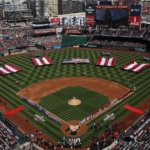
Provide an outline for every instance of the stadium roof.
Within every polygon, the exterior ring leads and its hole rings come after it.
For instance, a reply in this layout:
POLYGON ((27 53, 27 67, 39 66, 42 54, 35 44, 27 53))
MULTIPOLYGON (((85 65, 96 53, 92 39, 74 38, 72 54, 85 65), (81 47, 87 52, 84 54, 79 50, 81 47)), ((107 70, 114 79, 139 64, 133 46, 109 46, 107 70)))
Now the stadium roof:
POLYGON ((77 16, 85 16, 85 12, 81 12, 83 13, 73 13, 67 14, 59 15, 56 17, 64 17, 77 16))
POLYGON ((142 23, 150 25, 150 22, 144 21, 142 23))

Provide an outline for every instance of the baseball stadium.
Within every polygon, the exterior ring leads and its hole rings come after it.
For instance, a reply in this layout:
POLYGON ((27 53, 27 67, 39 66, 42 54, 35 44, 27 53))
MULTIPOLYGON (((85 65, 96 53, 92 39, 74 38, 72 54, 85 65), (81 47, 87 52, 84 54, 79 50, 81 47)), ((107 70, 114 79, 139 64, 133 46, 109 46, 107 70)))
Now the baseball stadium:
POLYGON ((81 20, 80 25, 63 24, 66 22, 59 22, 62 18, 53 18, 49 21, 35 21, 28 25, 11 28, 9 25, 2 22, 0 32, 1 32, 0 47, 0 149, 5 150, 62 150, 76 149, 83 150, 125 150, 129 149, 142 150, 146 150, 150 149, 150 72, 150 26, 148 25, 147 29, 142 28, 142 21, 138 22, 137 18, 141 17, 141 5, 131 5, 130 7, 125 5, 96 5, 87 5, 85 16, 85 22, 83 22, 83 17, 74 19, 74 24, 81 20), (50 23, 57 22, 57 26, 51 26, 50 23), (140 13, 134 12, 134 9, 140 9, 140 13), (137 22, 133 18, 135 17, 137 22))

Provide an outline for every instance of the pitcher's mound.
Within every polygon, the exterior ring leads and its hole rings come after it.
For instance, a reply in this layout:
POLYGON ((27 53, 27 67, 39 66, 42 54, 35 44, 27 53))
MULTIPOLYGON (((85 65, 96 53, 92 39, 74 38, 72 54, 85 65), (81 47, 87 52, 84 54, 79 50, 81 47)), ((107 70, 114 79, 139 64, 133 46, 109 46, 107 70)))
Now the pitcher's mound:
POLYGON ((81 104, 81 100, 78 99, 74 97, 68 101, 68 104, 72 106, 76 106, 81 104))

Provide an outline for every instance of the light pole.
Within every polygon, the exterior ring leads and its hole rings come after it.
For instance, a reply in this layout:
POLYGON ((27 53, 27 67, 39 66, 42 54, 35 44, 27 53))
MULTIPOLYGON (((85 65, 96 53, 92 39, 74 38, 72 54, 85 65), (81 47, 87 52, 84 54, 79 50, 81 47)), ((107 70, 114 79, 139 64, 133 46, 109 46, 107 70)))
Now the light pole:
POLYGON ((15 4, 15 0, 12 0, 13 6, 13 14, 14 24, 14 28, 16 25, 16 17, 15 4))
POLYGON ((5 4, 5 0, 2 0, 2 19, 4 19, 4 14, 5 4))
POLYGON ((43 0, 39 0, 39 14, 40 20, 43 20, 44 16, 44 11, 45 7, 44 9, 45 5, 45 1, 43 0))

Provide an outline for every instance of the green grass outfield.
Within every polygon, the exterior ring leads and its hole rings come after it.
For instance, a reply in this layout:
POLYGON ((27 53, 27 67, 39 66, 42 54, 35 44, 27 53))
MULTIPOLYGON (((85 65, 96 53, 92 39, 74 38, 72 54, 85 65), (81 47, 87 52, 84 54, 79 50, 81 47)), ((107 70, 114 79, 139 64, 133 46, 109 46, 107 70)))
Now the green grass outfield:
POLYGON ((40 103, 38 104, 40 105, 44 108, 51 112, 60 118, 67 121, 68 120, 81 120, 88 116, 93 112, 99 108, 100 108, 109 102, 107 97, 101 94, 97 93, 96 92, 80 86, 70 86, 68 87, 67 87, 54 93, 42 98, 40 103), (75 97, 81 101, 81 104, 77 106, 70 106, 68 103, 69 100, 73 98, 74 97, 75 97))
MULTIPOLYGON (((7 100, 11 107, 16 107, 20 105, 25 105, 25 111, 20 114, 26 117, 35 125, 42 131, 47 134, 52 138, 57 141, 61 140, 64 134, 60 130, 60 125, 59 125, 45 117, 46 121, 44 122, 35 122, 32 115, 37 114, 44 115, 23 101, 23 100, 16 96, 16 93, 31 84, 38 82, 43 80, 39 77, 44 75, 44 80, 55 78, 64 77, 81 76, 84 71, 86 72, 86 76, 91 77, 102 78, 107 80, 111 80, 122 84, 126 86, 131 87, 136 86, 136 90, 134 94, 126 99, 103 115, 97 118, 87 125, 90 126, 93 122, 102 121, 105 115, 114 112, 116 116, 116 119, 122 119, 129 111, 122 108, 123 105, 127 103, 134 106, 138 106, 143 101, 150 97, 150 69, 147 69, 137 74, 129 71, 125 71, 120 68, 125 64, 129 62, 133 57, 137 61, 141 62, 140 57, 141 59, 141 54, 130 54, 122 52, 116 52, 112 55, 117 57, 117 67, 105 67, 95 66, 97 59, 100 55, 100 50, 83 50, 79 49, 69 48, 70 49, 59 50, 55 50, 45 54, 54 60, 54 65, 39 67, 34 66, 31 60, 32 55, 12 56, 2 61, 4 62, 8 62, 21 67, 23 71, 5 76, 0 76, 0 96, 7 100), (89 64, 65 65, 61 65, 61 62, 66 58, 73 58, 71 57, 89 58, 92 62, 89 64), (111 75, 109 79, 107 75, 109 73, 111 75), (18 85, 15 81, 19 81, 18 85)), ((93 136, 98 135, 103 131, 101 130, 95 133, 90 130, 86 134, 81 137, 81 139, 84 146, 90 143, 93 136)), ((103 122, 103 125, 111 124, 114 122, 103 122)))

